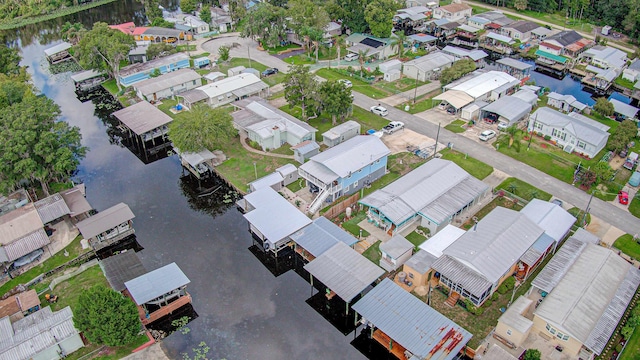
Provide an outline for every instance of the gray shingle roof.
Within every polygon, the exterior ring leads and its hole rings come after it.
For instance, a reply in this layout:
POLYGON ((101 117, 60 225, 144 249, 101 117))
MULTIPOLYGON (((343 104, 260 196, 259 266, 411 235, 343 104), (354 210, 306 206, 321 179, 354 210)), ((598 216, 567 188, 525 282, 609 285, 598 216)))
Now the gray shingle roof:
POLYGON ((140 305, 188 284, 190 281, 175 262, 167 265, 125 282, 125 285, 135 302, 140 305))
POLYGON ((324 253, 303 267, 311 274, 345 301, 349 302, 385 273, 385 271, 351 248, 342 242, 338 242, 324 253))
POLYGON ((547 40, 554 40, 561 44, 562 46, 566 46, 574 43, 583 38, 583 36, 572 30, 566 30, 558 33, 547 38, 547 40))
POLYGON ((308 225, 291 235, 291 239, 315 257, 320 256, 338 242, 342 242, 350 247, 359 241, 350 234, 345 231, 329 220, 321 216, 314 220, 313 223, 308 225))
POLYGON ((353 305, 353 309, 396 342, 401 345, 418 358, 422 359, 433 358, 431 359, 452 360, 466 344, 473 335, 457 324, 435 310, 388 279, 384 280, 357 302, 353 305))
POLYGON ((127 205, 123 203, 120 203, 113 206, 77 223, 78 228, 85 239, 90 239, 100 234, 105 231, 113 228, 121 224, 134 218, 135 216, 127 205))

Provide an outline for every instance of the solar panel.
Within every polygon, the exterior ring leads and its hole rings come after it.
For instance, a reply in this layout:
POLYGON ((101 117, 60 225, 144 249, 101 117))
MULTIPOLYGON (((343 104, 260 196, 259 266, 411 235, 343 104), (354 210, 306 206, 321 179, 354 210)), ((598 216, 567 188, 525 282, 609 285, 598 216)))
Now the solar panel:
POLYGON ((374 48, 378 48, 383 46, 384 44, 383 42, 369 38, 365 38, 359 43, 370 46, 374 48))

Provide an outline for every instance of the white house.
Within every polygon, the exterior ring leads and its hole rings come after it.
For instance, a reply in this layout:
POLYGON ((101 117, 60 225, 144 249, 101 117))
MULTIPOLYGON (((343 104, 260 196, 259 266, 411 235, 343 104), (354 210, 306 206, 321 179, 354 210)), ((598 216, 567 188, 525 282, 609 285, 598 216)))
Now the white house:
POLYGON ((568 115, 557 111, 547 107, 541 107, 530 116, 528 129, 544 136, 548 136, 564 149, 567 153, 576 152, 592 158, 600 152, 606 145, 609 135, 609 127, 596 121, 574 112, 568 115))
POLYGON ((450 21, 466 20, 467 18, 471 17, 472 13, 472 9, 469 5, 460 3, 453 3, 448 5, 439 7, 435 9, 433 16, 436 19, 440 19, 444 18, 450 21))
POLYGON ((265 97, 269 95, 269 86, 253 74, 241 74, 229 77, 197 88, 178 95, 183 99, 184 104, 189 107, 198 102, 204 102, 211 107, 217 107, 242 99, 252 96, 265 97))
POLYGON ((628 67, 623 70, 622 78, 632 82, 634 83, 639 80, 640 80, 640 59, 636 58, 628 67))
POLYGON ((210 27, 208 23, 195 16, 188 14, 178 14, 174 17, 169 17, 165 18, 166 21, 174 23, 176 29, 185 31, 190 33, 194 35, 203 34, 210 32, 210 27))
POLYGON ((138 97, 147 101, 156 101, 164 98, 168 98, 195 88, 202 85, 201 76, 192 69, 182 69, 171 72, 152 78, 135 83, 133 87, 138 97))
POLYGON ((577 101, 577 99, 571 95, 565 95, 554 92, 548 93, 548 98, 547 105, 561 110, 562 111, 567 113, 576 111, 580 112, 584 111, 587 107, 587 105, 581 102, 577 101))
POLYGON ((451 66, 456 60, 453 56, 444 53, 439 51, 435 51, 426 55, 404 63, 403 70, 403 74, 407 77, 421 81, 427 81, 434 78, 436 76, 443 70, 451 66))
POLYGON ((388 271, 394 271, 403 265, 413 254, 414 245, 403 236, 399 234, 395 234, 391 239, 386 242, 381 244, 379 247, 381 254, 379 266, 388 271))
POLYGON ((353 120, 349 120, 332 128, 322 134, 323 142, 327 147, 332 147, 360 134, 361 130, 361 124, 353 120))
POLYGON ((520 81, 516 78, 506 73, 498 71, 487 71, 489 72, 482 73, 468 80, 461 83, 453 83, 444 87, 445 90, 451 90, 463 92, 474 100, 487 100, 494 101, 506 94, 520 84, 520 81))
POLYGON ((388 82, 394 81, 400 79, 402 72, 401 73, 402 67, 402 62, 396 59, 392 59, 383 63, 379 65, 379 71, 383 72, 383 77, 385 81, 390 81, 388 82))

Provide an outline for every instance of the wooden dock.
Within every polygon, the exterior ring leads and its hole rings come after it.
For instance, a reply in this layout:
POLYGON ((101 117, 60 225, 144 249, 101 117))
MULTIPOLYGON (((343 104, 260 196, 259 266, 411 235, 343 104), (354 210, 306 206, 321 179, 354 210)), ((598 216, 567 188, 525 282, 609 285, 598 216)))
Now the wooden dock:
POLYGON ((189 293, 170 303, 151 313, 147 315, 145 310, 142 306, 138 306, 138 310, 140 319, 143 325, 147 325, 167 315, 172 313, 181 307, 187 304, 191 303, 192 299, 189 293))
POLYGON ((406 349, 399 344, 395 342, 386 334, 380 330, 376 329, 373 335, 373 339, 374 339, 388 350, 392 354, 400 360, 407 360, 405 353, 406 349))

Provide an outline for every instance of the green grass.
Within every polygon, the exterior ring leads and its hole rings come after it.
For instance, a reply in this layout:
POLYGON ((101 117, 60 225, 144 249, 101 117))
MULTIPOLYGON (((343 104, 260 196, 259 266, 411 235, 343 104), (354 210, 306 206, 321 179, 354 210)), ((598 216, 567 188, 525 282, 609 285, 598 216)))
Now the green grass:
POLYGON ((372 98, 384 98, 392 94, 385 90, 371 85, 359 79, 342 74, 335 71, 332 69, 324 68, 317 71, 315 74, 326 79, 330 80, 349 79, 353 85, 352 89, 363 94, 372 98))
POLYGON ((293 55, 282 60, 286 62, 287 63, 296 65, 300 65, 315 64, 315 57, 309 56, 305 54, 299 54, 297 55, 293 55))
POLYGON ((547 201, 551 199, 552 195, 537 188, 519 179, 511 177, 504 180, 501 184, 496 187, 496 189, 503 189, 512 193, 528 201, 532 200, 534 197, 542 200, 547 201))
POLYGON ((207 57, 211 55, 210 54, 209 52, 204 52, 204 53, 196 55, 192 55, 191 58, 191 59, 195 59, 203 57, 207 57))
MULTIPOLYGON (((254 60, 246 59, 248 58, 232 58, 227 62, 218 64, 219 71, 225 74, 227 74, 228 69, 239 66, 243 66, 247 68, 253 68, 261 72, 267 69, 267 66, 254 60)), ((266 77, 260 79, 271 86, 284 82, 285 78, 285 74, 280 73, 266 77)))
POLYGON ((178 100, 167 99, 163 99, 161 104, 159 106, 158 104, 158 109, 162 111, 168 115, 172 118, 176 116, 175 114, 171 113, 170 109, 174 107, 178 104, 178 100))
POLYGON ((97 0, 90 3, 86 3, 68 7, 62 7, 59 9, 49 13, 30 17, 24 17, 6 18, 7 22, 0 25, 0 30, 4 30, 13 29, 27 25, 34 24, 44 21, 55 19, 64 16, 69 15, 100 6, 114 1, 116 0, 97 0))
POLYGON ((304 180, 300 179, 297 180, 299 181, 296 181, 286 186, 288 189, 295 193, 303 188, 304 188, 304 180))
POLYGON ((462 133, 466 131, 467 130, 463 126, 467 124, 467 122, 459 119, 445 126, 445 130, 446 129, 455 133, 462 133))
POLYGON ((370 235, 367 231, 358 226, 357 224, 366 219, 366 212, 362 211, 362 212, 357 213, 350 219, 342 223, 342 227, 347 231, 357 238, 359 238, 360 232, 362 230, 362 237, 366 237, 370 235))
POLYGON ((106 350, 106 354, 100 355, 95 357, 85 358, 83 357, 100 348, 100 345, 93 344, 89 344, 75 352, 65 357, 66 360, 77 360, 81 358, 85 359, 108 360, 116 360, 121 359, 132 353, 132 351, 149 341, 148 337, 144 334, 142 334, 137 336, 135 340, 130 344, 117 347, 110 347, 106 350))
POLYGON ((0 295, 4 294, 19 284, 25 284, 43 273, 45 273, 75 258, 82 253, 89 251, 88 249, 83 251, 79 241, 83 238, 79 235, 66 247, 39 265, 34 267, 22 274, 9 281, 0 287, 0 295), (64 256, 64 249, 68 252, 70 256, 64 256))
POLYGON ((421 245, 426 239, 426 237, 414 231, 407 235, 406 238, 409 241, 413 244, 415 249, 417 250, 420 244, 421 245))
POLYGON ((286 155, 293 155, 294 153, 292 149, 291 151, 290 145, 286 144, 279 148, 275 149, 269 151, 270 153, 286 155))
POLYGON ((428 84, 430 82, 423 82, 405 77, 404 78, 391 82, 382 81, 374 84, 375 87, 381 88, 389 92, 393 93, 397 93, 406 91, 414 89, 417 87, 428 84))
POLYGON ((374 264, 379 265, 381 257, 381 252, 379 249, 379 247, 382 241, 378 241, 372 245, 367 249, 364 251, 362 255, 374 263, 374 264))
POLYGON ((115 79, 111 79, 103 83, 102 82, 102 86, 112 95, 116 95, 119 91, 118 90, 117 84, 115 79))
POLYGON ((640 259, 640 245, 637 241, 633 239, 633 236, 629 234, 626 234, 621 236, 614 242, 613 246, 629 256, 635 259, 640 259))
POLYGON ((615 83, 619 85, 628 89, 633 90, 634 88, 634 83, 626 79, 623 79, 621 75, 620 77, 619 77, 615 79, 615 83))
POLYGON ((177 45, 176 47, 177 51, 181 52, 194 51, 197 49, 196 45, 194 44, 185 45, 187 44, 183 45, 177 45))
POLYGON ((432 98, 440 94, 441 92, 439 89, 430 93, 421 95, 416 98, 415 105, 413 100, 394 106, 397 108, 404 111, 406 106, 409 105, 409 113, 414 114, 422 112, 431 109, 440 103, 436 100, 432 100, 432 98))
POLYGON ((365 196, 377 190, 382 188, 396 180, 407 173, 425 163, 426 160, 416 156, 414 154, 407 152, 397 153, 399 154, 388 155, 387 168, 388 172, 380 178, 372 183, 370 187, 364 189, 363 194, 365 196))
POLYGON ((628 341, 624 350, 618 359, 621 360, 635 360, 640 359, 640 326, 637 326, 634 331, 632 335, 628 341))
POLYGON ((584 220, 585 221, 584 225, 588 225, 591 221, 591 217, 590 213, 586 214, 586 218, 585 218, 583 210, 576 207, 573 207, 566 211, 568 212, 576 218, 577 220, 576 224, 581 227, 580 222, 584 220))
MULTIPOLYGON (((51 293, 52 293, 59 297, 57 302, 50 305, 54 312, 69 305, 74 312, 78 310, 78 304, 79 298, 83 290, 89 289, 90 287, 101 284, 109 288, 109 285, 99 265, 96 265, 87 269, 83 272, 57 285, 51 293)), ((46 304, 45 294, 40 296, 42 304, 46 304)))
POLYGON ((441 151, 443 159, 452 161, 462 168, 470 174, 478 179, 482 180, 488 176, 493 172, 493 168, 486 164, 465 154, 449 149, 445 149, 441 151))
POLYGON ((629 205, 628 209, 630 213, 636 217, 640 218, 640 196, 636 195, 632 200, 629 205))
POLYGON ((353 110, 352 118, 362 124, 362 131, 365 132, 369 129, 374 129, 378 130, 389 124, 390 120, 384 117, 371 113, 368 109, 366 110, 354 105, 353 110))
POLYGON ((271 55, 274 55, 280 53, 278 52, 284 51, 290 49, 296 49, 301 47, 300 45, 294 44, 293 43, 284 46, 268 47, 264 49, 271 55))

